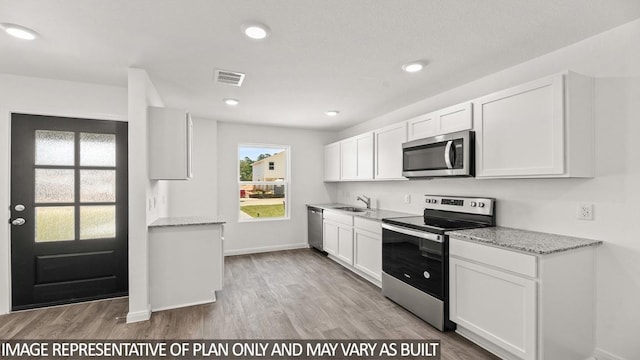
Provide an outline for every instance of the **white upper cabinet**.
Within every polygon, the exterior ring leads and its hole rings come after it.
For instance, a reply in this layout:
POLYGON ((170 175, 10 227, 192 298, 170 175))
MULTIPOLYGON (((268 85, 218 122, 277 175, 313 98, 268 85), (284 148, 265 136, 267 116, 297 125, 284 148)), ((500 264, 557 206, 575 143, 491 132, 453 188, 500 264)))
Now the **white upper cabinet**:
POLYGON ((375 179, 385 180, 398 179, 405 179, 402 175, 402 163, 403 159, 402 148, 402 143, 407 142, 407 122, 394 124, 375 131, 375 179))
POLYGON ((476 178, 524 178, 547 177, 592 177, 594 173, 594 135, 592 107, 593 85, 592 79, 575 73, 568 72, 563 74, 554 75, 482 97, 473 101, 476 137, 476 178))
POLYGON ((407 121, 408 127, 408 141, 471 129, 473 125, 472 116, 472 102, 466 102, 413 118, 407 121))
POLYGON ((472 129, 473 123, 472 106, 472 102, 468 102, 456 105, 437 111, 437 119, 439 126, 439 134, 445 134, 472 129))
POLYGON ((341 159, 341 152, 340 142, 329 144, 324 146, 324 181, 340 181, 341 159))
POLYGON ((373 179, 374 151, 374 132, 369 132, 341 141, 341 180, 369 180, 373 179))
POLYGON ((434 113, 430 113, 418 116, 407 121, 408 131, 408 139, 409 141, 438 135, 438 126, 436 123, 436 118, 437 112, 432 112, 434 113))
POLYGON ((149 176, 150 179, 159 180, 186 180, 192 178, 192 150, 193 124, 189 113, 184 110, 158 107, 148 107, 149 176))

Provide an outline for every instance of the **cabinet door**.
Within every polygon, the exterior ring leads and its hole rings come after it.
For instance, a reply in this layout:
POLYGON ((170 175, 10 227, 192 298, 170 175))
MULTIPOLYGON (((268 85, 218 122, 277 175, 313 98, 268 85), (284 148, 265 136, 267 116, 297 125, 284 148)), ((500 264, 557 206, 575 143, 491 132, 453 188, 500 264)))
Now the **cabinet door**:
POLYGON ((382 265, 382 243, 381 234, 374 233, 356 228, 354 230, 354 246, 355 250, 354 263, 354 267, 375 279, 381 281, 382 265))
POLYGON ((351 227, 346 227, 340 226, 338 229, 338 251, 337 256, 342 260, 349 264, 349 265, 353 265, 353 231, 351 227))
POLYGON ((373 132, 363 134, 341 141, 341 178, 344 180, 368 180, 373 179, 373 163, 374 157, 373 136, 373 132))
POLYGON ((392 125, 375 131, 375 179, 404 179, 402 176, 402 162, 403 158, 402 149, 402 143, 407 142, 407 122, 392 125))
POLYGON ((434 136, 438 135, 439 129, 439 125, 437 122, 437 112, 426 114, 418 116, 407 121, 408 133, 408 141, 434 136))
POLYGON ((362 180, 368 180, 373 179, 374 171, 374 135, 372 131, 368 133, 357 136, 357 179, 362 180))
POLYGON ((476 137, 476 177, 532 177, 562 175, 565 169, 564 134, 564 110, 563 75, 556 75, 492 94, 473 101, 476 137))
POLYGON ((472 105, 471 101, 466 103, 460 104, 443 109, 438 111, 437 116, 439 128, 439 135, 460 131, 472 129, 472 105))
POLYGON ((357 139, 354 137, 342 141, 340 144, 341 171, 341 180, 356 180, 358 177, 358 146, 357 139))
POLYGON ((338 242, 339 234, 338 225, 330 222, 324 221, 323 224, 323 250, 330 254, 334 255, 338 255, 338 242))
POLYGON ((324 146, 324 181, 336 181, 340 180, 340 142, 331 144, 324 146))
POLYGON ((524 278, 456 258, 451 256, 449 265, 450 269, 450 319, 454 322, 477 335, 522 359, 531 360, 536 359, 536 312, 537 300, 535 280, 524 278))
POLYGON ((159 180, 185 180, 191 178, 192 150, 192 141, 193 127, 191 118, 185 110, 156 107, 149 107, 148 111, 149 155, 149 178, 159 180))

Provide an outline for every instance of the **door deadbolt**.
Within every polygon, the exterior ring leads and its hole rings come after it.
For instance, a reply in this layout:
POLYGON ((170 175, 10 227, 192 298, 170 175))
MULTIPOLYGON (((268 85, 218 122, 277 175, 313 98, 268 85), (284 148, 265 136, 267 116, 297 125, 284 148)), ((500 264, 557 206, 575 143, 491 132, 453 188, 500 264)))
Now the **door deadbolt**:
POLYGON ((19 204, 14 207, 14 211, 21 212, 25 210, 25 206, 21 204, 19 204))
POLYGON ((24 225, 26 221, 25 220, 24 218, 17 218, 13 220, 12 220, 11 224, 15 226, 20 226, 24 225))

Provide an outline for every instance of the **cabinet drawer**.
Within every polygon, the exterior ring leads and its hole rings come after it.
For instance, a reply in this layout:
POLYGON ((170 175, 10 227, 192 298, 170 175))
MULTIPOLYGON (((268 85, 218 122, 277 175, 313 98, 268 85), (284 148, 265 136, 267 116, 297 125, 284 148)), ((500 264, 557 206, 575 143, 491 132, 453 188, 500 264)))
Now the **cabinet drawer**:
POLYGON ((537 277, 537 261, 536 256, 524 254, 517 252, 502 249, 453 238, 450 238, 449 247, 449 252, 451 256, 468 259, 502 269, 533 278, 537 277))
POLYGON ((363 230, 371 232, 377 234, 382 234, 382 230, 381 223, 378 221, 365 219, 358 217, 353 217, 354 227, 363 230))
POLYGON ((325 220, 329 220, 337 223, 342 224, 349 226, 353 226, 353 216, 340 213, 336 212, 332 212, 329 210, 325 210, 323 213, 323 217, 325 220))

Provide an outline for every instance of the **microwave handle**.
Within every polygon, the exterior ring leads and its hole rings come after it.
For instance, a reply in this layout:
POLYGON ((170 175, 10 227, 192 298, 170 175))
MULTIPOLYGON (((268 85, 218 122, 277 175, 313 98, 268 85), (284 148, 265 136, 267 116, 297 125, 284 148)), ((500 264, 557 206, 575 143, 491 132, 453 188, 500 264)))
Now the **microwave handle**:
POLYGON ((447 166, 448 169, 453 169, 452 158, 452 151, 455 151, 455 148, 451 145, 453 145, 453 140, 449 140, 446 145, 445 150, 445 155, 444 153, 445 158, 445 162, 447 166))

